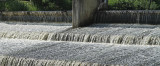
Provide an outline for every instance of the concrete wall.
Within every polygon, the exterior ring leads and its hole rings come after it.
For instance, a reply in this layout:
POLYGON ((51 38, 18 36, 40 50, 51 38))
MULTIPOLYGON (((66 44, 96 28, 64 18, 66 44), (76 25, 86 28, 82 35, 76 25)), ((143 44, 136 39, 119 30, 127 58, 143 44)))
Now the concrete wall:
POLYGON ((72 23, 73 28, 81 27, 86 26, 93 23, 92 21, 93 17, 94 14, 97 9, 97 8, 99 4, 99 0, 73 0, 73 4, 72 9, 73 10, 72 13, 73 17, 72 15, 72 21, 73 25, 72 23))

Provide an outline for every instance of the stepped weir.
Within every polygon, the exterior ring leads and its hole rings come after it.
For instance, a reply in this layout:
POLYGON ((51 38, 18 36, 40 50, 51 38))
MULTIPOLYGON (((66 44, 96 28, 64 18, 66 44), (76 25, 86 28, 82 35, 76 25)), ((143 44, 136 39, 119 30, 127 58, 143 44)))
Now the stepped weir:
POLYGON ((111 10, 109 11, 100 11, 96 12, 96 14, 94 16, 94 23, 111 23, 109 24, 113 23, 111 24, 115 23, 119 23, 130 24, 153 24, 157 25, 155 24, 160 24, 160 11, 158 10, 111 10))
POLYGON ((72 22, 72 12, 70 11, 10 11, 6 12, 1 12, 1 19, 0 20, 3 21, 16 21, 31 22, 72 22))
POLYGON ((156 66, 160 65, 160 51, 160 24, 159 26, 160 20, 160 10, 117 10, 119 11, 111 10, 104 10, 99 9, 99 4, 100 6, 101 1, 97 0, 73 0, 73 11, 17 11, 11 12, 13 11, 4 12, 6 11, 0 13, 0 66, 156 66))

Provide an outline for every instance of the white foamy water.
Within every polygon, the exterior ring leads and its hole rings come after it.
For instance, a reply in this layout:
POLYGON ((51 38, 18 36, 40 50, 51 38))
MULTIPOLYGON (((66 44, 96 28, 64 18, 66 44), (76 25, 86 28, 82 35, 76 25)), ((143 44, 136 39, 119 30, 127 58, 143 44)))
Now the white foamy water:
POLYGON ((66 11, 68 12, 60 11, 11 11, 13 12, 9 11, 11 12, 7 11, 5 11, 1 13, 2 15, 0 20, 5 21, 18 21, 25 22, 29 21, 30 22, 53 22, 51 23, 56 22, 68 22, 68 23, 72 22, 72 11, 66 11))
POLYGON ((0 23, 0 38, 8 38, 21 39, 40 40, 59 41, 67 41, 84 42, 103 43, 108 43, 121 44, 146 45, 160 45, 160 25, 146 25, 128 24, 96 24, 88 27, 84 27, 72 29, 70 24, 64 23, 66 24, 61 23, 63 24, 52 23, 54 24, 48 23, 44 24, 44 23, 7 23, 0 23))
POLYGON ((71 28, 71 24, 67 23, 47 23, 49 24, 45 23, 47 24, 41 23, 22 23, 24 22, 21 23, 11 22, 8 24, 4 22, 3 22, 1 23, 0 24, 0 31, 13 31, 28 32, 60 32, 67 29, 71 28))
MULTIPOLYGON (((138 66, 142 65, 151 66, 159 65, 160 60, 160 46, 154 45, 156 46, 144 45, 119 45, 115 44, 99 43, 88 43, 82 42, 84 43, 78 42, 66 42, 60 41, 56 42, 31 40, 27 40, 9 39, 1 39, 0 42, 0 62, 2 64, 6 64, 8 66, 7 64, 29 64, 36 63, 35 61, 42 61, 40 62, 36 62, 40 64, 47 63, 49 63, 50 60, 58 60, 59 62, 64 61, 68 62, 69 61, 75 61, 87 63, 93 63, 113 65, 121 65, 138 66), (23 58, 28 58, 26 59, 23 58), (3 58, 3 61, 1 61, 2 60, 3 58), (47 60, 45 61, 42 60, 47 60), (11 62, 16 62, 14 63, 11 62)), ((48 65, 43 65, 46 66, 48 65)))
POLYGON ((110 23, 111 24, 115 23, 119 23, 123 24, 121 23, 128 24, 156 24, 154 25, 159 24, 160 20, 159 21, 160 17, 159 10, 107 10, 105 11, 100 11, 95 13, 94 16, 94 20, 93 18, 94 23, 108 23, 106 24, 110 23))
POLYGON ((140 25, 132 24, 134 25, 128 24, 110 24, 102 25, 98 24, 100 25, 93 25, 89 27, 78 28, 69 30, 62 33, 50 34, 50 36, 52 36, 50 40, 67 41, 85 42, 92 42, 103 43, 107 43, 124 44, 131 44, 148 45, 159 45, 160 43, 160 30, 159 25, 140 25))
MULTIPOLYGON (((68 61, 62 60, 64 61, 54 60, 40 60, 29 58, 28 59, 24 58, 19 58, 4 56, 0 56, 0 63, 1 61, 0 65, 3 66, 109 66, 105 64, 93 63, 84 62, 72 61, 68 61)), ((116 66, 118 66, 117 64, 116 66)))
POLYGON ((46 24, 42 23, 20 23, 14 22, 16 23, 12 22, 7 22, 9 23, 5 22, 2 22, 4 23, 0 23, 0 38, 10 38, 19 39, 23 39, 38 40, 47 40, 49 33, 57 33, 62 32, 71 28, 70 24, 68 23, 62 23, 56 24, 58 23, 44 23, 46 24))
POLYGON ((160 46, 159 48, 160 41, 159 43, 160 30, 159 25, 136 25, 118 24, 94 25, 87 27, 83 27, 79 28, 71 29, 71 26, 67 24, 60 24, 62 25, 54 24, 45 24, 41 23, 41 24, 32 23, 26 24, 28 23, 0 23, 0 38, 0 65, 3 66, 18 66, 16 65, 23 66, 50 66, 54 65, 61 66, 61 65, 66 66, 76 66, 80 65, 83 66, 87 65, 94 66, 104 66, 105 64, 110 65, 121 65, 138 66, 142 65, 151 66, 155 66, 159 65, 160 60, 160 46), (45 40, 49 40, 50 41, 45 41, 45 40), (76 41, 74 42, 70 42, 71 41, 76 41), (8 39, 3 39, 6 38, 8 39), (27 39, 29 40, 24 40, 27 39), (89 42, 91 43, 86 43, 89 42))

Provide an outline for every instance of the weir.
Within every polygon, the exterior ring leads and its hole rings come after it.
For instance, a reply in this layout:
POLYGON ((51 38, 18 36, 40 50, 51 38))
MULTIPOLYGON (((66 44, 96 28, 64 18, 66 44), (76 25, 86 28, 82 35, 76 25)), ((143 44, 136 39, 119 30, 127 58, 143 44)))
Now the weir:
POLYGON ((67 12, 61 11, 3 11, 5 12, 1 12, 0 15, 1 19, 0 17, 0 21, 13 21, 28 22, 69 22, 67 23, 72 22, 72 12, 70 11, 65 11, 67 12))
POLYGON ((115 23, 115 24, 117 23, 122 24, 120 23, 127 24, 156 24, 154 25, 160 24, 160 10, 110 10, 108 11, 99 11, 95 13, 94 19, 94 23, 106 23, 111 24, 115 23))
POLYGON ((67 61, 53 60, 39 60, 33 59, 29 58, 31 59, 21 58, 10 57, 8 56, 9 57, 5 56, 0 56, 0 63, 1 61, 0 65, 3 66, 108 66, 104 64, 94 63, 81 62, 75 61, 67 61))
POLYGON ((135 45, 160 45, 159 38, 160 40, 159 35, 160 37, 159 31, 160 26, 159 25, 155 26, 149 25, 145 26, 147 25, 128 25, 130 24, 126 25, 120 24, 115 25, 109 24, 110 25, 105 25, 105 28, 104 25, 94 26, 93 28, 93 25, 89 27, 79 28, 66 31, 62 33, 50 34, 51 35, 51 39, 48 40, 65 41, 70 41, 81 42, 85 42, 102 43, 108 43, 119 44, 123 44, 128 45, 126 44, 135 45))
MULTIPOLYGON (((126 44, 147 45, 160 45, 159 38, 160 35, 158 34, 159 30, 159 25, 139 25, 142 24, 159 24, 159 19, 160 15, 158 10, 128 10, 108 11, 98 11, 97 9, 100 3, 98 0, 89 0, 85 1, 81 0, 74 0, 73 3, 73 11, 64 12, 60 11, 33 11, 29 12, 29 11, 8 12, 2 12, 1 19, 5 21, 26 21, 42 21, 47 22, 51 21, 56 22, 65 22, 65 23, 73 19, 72 24, 73 29, 71 29, 71 25, 69 26, 63 26, 53 25, 56 27, 46 26, 48 27, 35 25, 35 26, 30 25, 29 24, 27 28, 26 25, 16 25, 18 26, 7 25, 5 25, 9 27, 1 26, 1 28, 2 28, 0 32, 0 38, 24 39, 37 40, 59 41, 71 41, 80 42, 107 43, 122 44, 126 44), (94 23, 102 23, 105 25, 92 25, 87 27, 83 27, 81 26, 86 26, 94 23), (118 24, 112 24, 114 23, 120 23, 118 24), (113 23, 111 24, 106 24, 108 23, 113 23), (69 18, 72 17, 72 19, 69 18), (132 24, 127 24, 130 23, 132 24), (63 28, 58 28, 61 27, 63 28)), ((0 24, 0 25, 4 25, 2 24, 0 24)))
POLYGON ((51 63, 51 66, 92 66, 92 64, 94 64, 93 66, 135 66, 139 66, 144 65, 155 66, 159 65, 159 54, 160 48, 159 46, 137 45, 116 45, 103 43, 99 43, 71 42, 65 42, 61 41, 55 42, 57 41, 51 42, 47 41, 27 40, 20 40, 14 39, 10 40, 6 39, 1 39, 0 42, 0 61, 2 65, 7 66, 18 66, 16 65, 23 66, 50 66, 51 63), (66 65, 66 63, 68 64, 69 62, 69 65, 66 65), (88 65, 83 65, 83 64, 87 64, 88 65))
POLYGON ((91 0, 93 1, 86 0, 88 1, 73 0, 73 14, 72 12, 73 16, 73 22, 72 20, 73 26, 74 28, 86 26, 88 26, 92 24, 102 23, 111 24, 115 23, 116 24, 150 24, 155 25, 160 24, 160 11, 158 10, 105 10, 108 8, 106 8, 107 6, 102 2, 100 1, 102 0, 91 0))
POLYGON ((35 11, 1 12, 0 15, 0 66, 126 66, 156 66, 160 65, 160 51, 160 25, 148 25, 151 24, 159 24, 160 19, 160 15, 158 10, 139 10, 135 11, 131 10, 126 10, 110 11, 105 10, 99 11, 99 4, 100 4, 99 0, 73 0, 73 11, 66 11, 68 12, 60 11, 35 11))
POLYGON ((160 45, 159 39, 160 41, 160 35, 159 33, 160 29, 160 25, 147 25, 129 24, 106 24, 92 25, 87 27, 71 29, 71 25, 69 26, 55 26, 47 25, 49 26, 37 25, 15 25, 1 24, 0 22, 0 38, 17 39, 22 39, 37 40, 54 41, 66 41, 83 42, 101 43, 108 43, 119 44, 123 44, 128 45, 126 44, 135 45, 160 45))

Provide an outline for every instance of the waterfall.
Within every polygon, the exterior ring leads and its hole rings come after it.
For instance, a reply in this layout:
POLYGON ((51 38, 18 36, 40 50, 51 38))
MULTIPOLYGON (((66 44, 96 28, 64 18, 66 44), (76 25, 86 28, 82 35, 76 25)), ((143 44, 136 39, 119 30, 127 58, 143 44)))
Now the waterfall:
POLYGON ((95 28, 89 28, 85 27, 87 28, 81 28, 69 30, 61 33, 49 33, 48 38, 47 40, 56 41, 70 41, 81 42, 85 42, 102 43, 106 43, 121 44, 125 44, 142 45, 160 45, 160 35, 159 33, 160 29, 158 28, 128 28, 116 27, 118 28, 114 27, 115 28, 111 27, 97 28, 93 29, 95 28))
POLYGON ((15 23, 14 21, 12 25, 12 23, 10 24, 0 23, 0 38, 4 38, 17 39, 23 39, 38 40, 47 40, 49 33, 57 33, 65 31, 71 28, 72 27, 68 24, 64 23, 59 24, 51 23, 47 23, 49 24, 45 23, 46 24, 48 25, 43 25, 43 22, 41 26, 41 22, 39 25, 37 23, 33 23, 27 24, 29 23, 22 23, 24 22, 20 23, 15 23))
POLYGON ((63 11, 18 11, 14 12, 2 12, 1 16, 0 14, 1 19, 0 20, 3 21, 16 21, 31 22, 72 22, 72 12, 70 11, 65 12, 63 11))
MULTIPOLYGON (((69 27, 60 28, 57 26, 50 28, 52 27, 46 27, 42 26, 41 28, 37 26, 27 26, 21 25, 23 26, 15 25, 17 26, 6 25, 2 25, 0 33, 0 38, 5 38, 22 39, 39 40, 58 41, 66 41, 85 42, 107 43, 122 44, 129 44, 148 45, 160 45, 160 37, 159 30, 160 32, 159 26, 152 25, 148 27, 144 27, 144 28, 137 25, 134 26, 132 25, 107 24, 106 26, 100 25, 99 26, 95 26, 73 29, 66 29, 69 27), (56 28, 58 29, 54 30, 52 30, 56 28), (5 26, 9 26, 10 27, 5 27, 5 26)), ((99 23, 110 23, 108 22, 117 23, 126 23, 153 24, 158 24, 159 20, 159 11, 156 10, 152 11, 148 10, 148 11, 139 10, 135 11, 128 10, 122 11, 101 11, 96 13, 95 16, 94 22, 99 23)), ((24 21, 29 21, 27 20, 34 21, 45 21, 50 22, 48 21, 58 22, 62 22, 66 21, 67 22, 71 20, 72 15, 71 11, 66 12, 58 11, 30 11, 32 12, 26 11, 19 11, 17 12, 4 12, 0 13, 3 14, 0 16, 2 20, 24 21)))
POLYGON ((125 44, 142 45, 160 45, 160 36, 159 32, 160 30, 159 25, 147 25, 129 24, 112 24, 94 25, 87 27, 83 27, 79 28, 71 29, 71 26, 59 26, 35 25, 33 24, 29 25, 17 24, 19 25, 7 24, 0 23, 0 38, 18 39, 22 39, 37 40, 55 41, 67 41, 84 42, 101 43, 106 43, 121 44, 125 44))
POLYGON ((94 19, 94 23, 119 23, 132 24, 136 24, 134 23, 139 24, 160 24, 159 21, 160 23, 160 11, 158 10, 112 10, 110 11, 100 11, 95 14, 94 19))
POLYGON ((56 60, 38 60, 34 59, 22 58, 11 57, 5 56, 0 56, 0 66, 109 66, 105 64, 92 63, 84 62, 71 61, 67 61, 63 60, 62 61, 56 60))
POLYGON ((8 31, 4 32, 0 32, 0 38, 5 38, 18 39, 24 39, 37 40, 47 40, 49 33, 45 32, 19 32, 11 31, 8 31))

